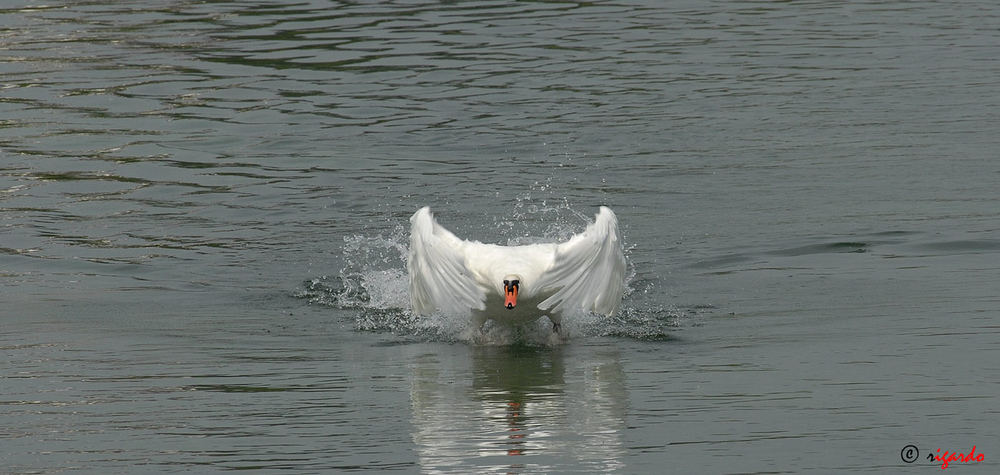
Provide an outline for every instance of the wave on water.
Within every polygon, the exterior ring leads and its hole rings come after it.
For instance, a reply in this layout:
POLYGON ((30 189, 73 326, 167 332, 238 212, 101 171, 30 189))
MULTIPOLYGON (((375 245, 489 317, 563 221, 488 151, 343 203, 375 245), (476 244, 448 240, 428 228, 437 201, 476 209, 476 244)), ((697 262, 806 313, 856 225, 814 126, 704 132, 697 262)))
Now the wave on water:
MULTIPOLYGON (((523 344, 534 345, 552 345, 562 341, 553 336, 549 322, 543 318, 528 324, 511 326, 488 321, 480 331, 471 327, 471 318, 438 314, 430 316, 416 315, 409 308, 408 277, 406 267, 409 240, 408 229, 400 222, 390 232, 371 235, 358 234, 344 237, 343 250, 343 267, 336 275, 310 278, 296 295, 314 304, 328 306, 346 311, 353 315, 354 328, 359 331, 393 334, 406 339, 441 341, 457 341, 489 345, 523 344)), ((657 281, 637 278, 626 247, 628 266, 625 297, 619 313, 611 317, 589 314, 563 317, 563 331, 570 338, 585 336, 623 337, 642 340, 659 341, 671 339, 671 331, 681 326, 685 313, 656 300, 659 293, 657 281)), ((562 204, 554 211, 549 207, 523 207, 518 212, 533 218, 492 223, 492 229, 501 229, 508 237, 508 245, 560 241, 580 231, 591 218, 562 204), (523 224, 530 221, 547 223, 540 236, 531 236, 523 224), (554 221, 551 216, 538 220, 540 214, 559 216, 554 221)))

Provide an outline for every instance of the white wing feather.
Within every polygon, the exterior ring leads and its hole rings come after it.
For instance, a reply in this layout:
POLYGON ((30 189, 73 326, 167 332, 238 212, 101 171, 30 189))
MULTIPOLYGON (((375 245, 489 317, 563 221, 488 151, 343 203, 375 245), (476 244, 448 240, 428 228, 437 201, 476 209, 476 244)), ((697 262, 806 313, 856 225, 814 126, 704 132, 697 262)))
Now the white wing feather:
POLYGON ((407 266, 410 279, 410 291, 411 305, 415 313, 426 315, 439 311, 452 314, 465 313, 472 309, 484 310, 485 292, 476 282, 466 267, 465 242, 437 223, 427 206, 417 211, 411 218, 411 231, 409 255, 407 266))
POLYGON ((615 314, 622 300, 626 262, 615 215, 611 209, 602 206, 593 223, 566 242, 558 245, 554 264, 545 274, 540 283, 543 289, 559 289, 537 306, 541 309, 559 313, 586 311, 607 315, 615 314))

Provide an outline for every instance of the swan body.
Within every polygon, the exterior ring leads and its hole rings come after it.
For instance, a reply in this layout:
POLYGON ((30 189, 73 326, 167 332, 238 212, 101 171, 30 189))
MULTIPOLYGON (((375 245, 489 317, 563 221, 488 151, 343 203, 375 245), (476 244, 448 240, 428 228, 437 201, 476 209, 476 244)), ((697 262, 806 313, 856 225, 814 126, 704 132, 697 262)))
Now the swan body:
POLYGON ((513 246, 503 246, 460 239, 436 222, 428 206, 421 208, 410 218, 411 226, 410 246, 407 264, 411 305, 415 313, 425 315, 436 312, 471 315, 475 324, 480 325, 488 319, 512 323, 534 320, 546 314, 552 321, 557 332, 563 315, 575 312, 590 312, 612 316, 619 308, 624 290, 625 260, 615 214, 611 209, 602 206, 592 223, 582 232, 561 243, 548 243, 513 246))

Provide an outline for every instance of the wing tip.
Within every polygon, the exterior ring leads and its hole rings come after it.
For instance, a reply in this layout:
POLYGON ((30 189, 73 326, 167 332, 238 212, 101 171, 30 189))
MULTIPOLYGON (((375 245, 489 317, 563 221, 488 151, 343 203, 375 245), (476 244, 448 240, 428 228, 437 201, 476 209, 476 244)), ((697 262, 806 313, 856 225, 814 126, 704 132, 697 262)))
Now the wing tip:
POLYGON ((610 207, 603 205, 599 207, 599 210, 596 216, 596 219, 601 219, 603 215, 605 220, 609 218, 616 219, 616 215, 610 207))
POLYGON ((424 216, 432 217, 433 215, 431 211, 429 206, 424 206, 416 211, 411 217, 410 222, 412 223, 424 216))
POLYGON ((595 220, 592 225, 596 230, 600 230, 610 236, 614 240, 618 240, 618 222, 617 217, 613 211, 608 206, 600 206, 599 213, 595 216, 595 220))
POLYGON ((410 218, 411 228, 411 234, 422 232, 432 232, 435 223, 433 214, 429 206, 424 206, 415 212, 410 218))

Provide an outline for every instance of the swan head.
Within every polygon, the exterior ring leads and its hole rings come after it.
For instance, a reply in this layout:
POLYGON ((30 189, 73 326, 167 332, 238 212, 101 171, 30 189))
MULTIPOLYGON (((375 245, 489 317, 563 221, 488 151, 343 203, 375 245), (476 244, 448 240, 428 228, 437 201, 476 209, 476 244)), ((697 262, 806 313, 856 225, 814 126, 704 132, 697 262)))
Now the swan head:
POLYGON ((504 306, 508 309, 513 309, 517 304, 517 297, 520 285, 520 276, 511 274, 504 277, 502 282, 504 294, 504 306))

